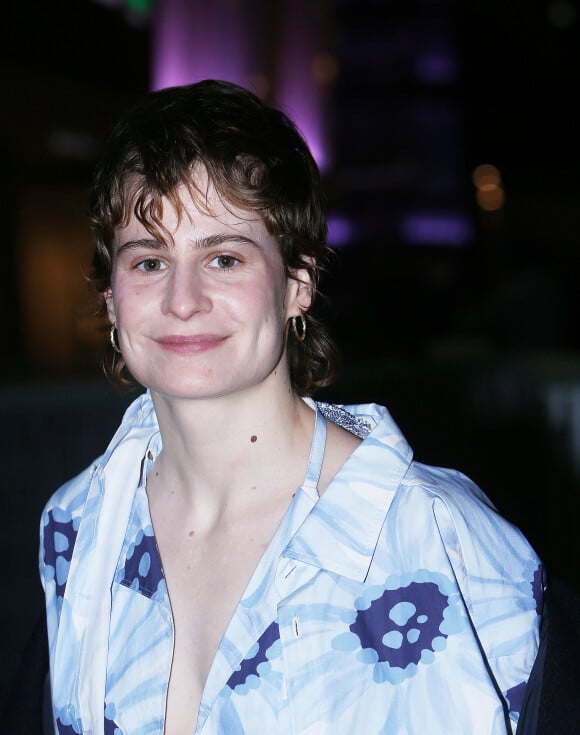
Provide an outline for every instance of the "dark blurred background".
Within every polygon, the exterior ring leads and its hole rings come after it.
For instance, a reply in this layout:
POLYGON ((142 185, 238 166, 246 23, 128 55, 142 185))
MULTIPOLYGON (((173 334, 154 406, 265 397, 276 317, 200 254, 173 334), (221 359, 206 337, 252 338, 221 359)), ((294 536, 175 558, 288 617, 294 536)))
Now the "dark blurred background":
POLYGON ((372 401, 386 403, 422 461, 460 468, 480 483, 504 515, 521 527, 553 573, 579 588, 578 547, 580 456, 580 360, 578 275, 580 216, 578 87, 580 8, 576 0, 469 0, 211 0, 62 0, 5 4, 0 69, 3 101, 0 125, 0 195, 4 267, 0 300, 1 504, 4 526, 0 541, 5 573, 0 611, 4 653, 0 692, 4 696, 26 641, 43 605, 37 573, 37 528, 42 506, 51 492, 103 450, 131 396, 120 396, 105 380, 99 366, 106 339, 85 279, 92 257, 85 202, 92 169, 108 130, 119 114, 149 89, 218 76, 240 83, 290 112, 307 138, 322 168, 328 200, 331 239, 336 254, 321 286, 329 298, 319 303, 341 348, 345 362, 338 382, 321 397, 346 403, 372 401))

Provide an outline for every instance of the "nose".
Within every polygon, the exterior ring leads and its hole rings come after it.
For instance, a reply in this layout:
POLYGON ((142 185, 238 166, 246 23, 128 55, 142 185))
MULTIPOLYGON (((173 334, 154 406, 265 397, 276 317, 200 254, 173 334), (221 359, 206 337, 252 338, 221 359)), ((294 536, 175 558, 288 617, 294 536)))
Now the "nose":
POLYGON ((209 297, 208 290, 201 276, 186 268, 175 268, 168 280, 162 304, 162 313, 174 316, 185 321, 198 312, 203 312, 211 310, 211 301, 209 297))

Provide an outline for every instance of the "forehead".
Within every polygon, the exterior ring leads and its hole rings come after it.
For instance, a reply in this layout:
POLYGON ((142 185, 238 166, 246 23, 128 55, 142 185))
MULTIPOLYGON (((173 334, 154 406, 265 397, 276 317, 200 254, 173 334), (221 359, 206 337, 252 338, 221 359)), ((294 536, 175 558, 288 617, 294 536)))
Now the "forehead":
POLYGON ((226 201, 217 191, 205 172, 197 172, 189 184, 181 184, 172 196, 165 196, 141 209, 147 213, 146 219, 136 215, 135 205, 140 195, 138 188, 127 194, 128 214, 126 221, 115 229, 115 245, 123 240, 148 234, 156 239, 169 245, 175 243, 175 239, 189 233, 198 236, 213 234, 226 235, 230 233, 254 239, 264 244, 269 241, 276 242, 276 238, 270 233, 263 219, 258 212, 243 208, 226 201))

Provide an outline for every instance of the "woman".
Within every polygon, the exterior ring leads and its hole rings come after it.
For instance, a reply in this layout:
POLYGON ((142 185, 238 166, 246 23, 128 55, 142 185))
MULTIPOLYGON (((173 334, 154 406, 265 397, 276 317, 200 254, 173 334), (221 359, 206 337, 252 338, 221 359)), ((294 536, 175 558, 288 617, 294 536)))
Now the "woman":
POLYGON ((459 473, 413 463, 410 448, 384 408, 375 405, 343 407, 315 403, 308 396, 331 380, 334 353, 322 326, 310 316, 318 269, 326 253, 319 175, 310 153, 291 122, 243 89, 224 82, 207 81, 151 94, 116 126, 95 177, 90 211, 95 239, 94 280, 111 323, 111 371, 119 381, 135 380, 148 390, 131 405, 108 449, 93 465, 58 491, 47 505, 42 518, 41 573, 46 594, 54 717, 58 733, 334 733, 507 733, 515 726, 537 647, 542 586, 540 562, 519 532, 499 517, 481 491, 459 473))

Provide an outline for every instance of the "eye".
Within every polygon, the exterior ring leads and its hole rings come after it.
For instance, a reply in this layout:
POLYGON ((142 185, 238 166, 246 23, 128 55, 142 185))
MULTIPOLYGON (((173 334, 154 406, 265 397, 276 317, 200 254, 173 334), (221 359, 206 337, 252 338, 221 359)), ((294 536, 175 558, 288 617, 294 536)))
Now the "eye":
POLYGON ((211 260, 210 265, 219 269, 225 270, 230 269, 234 267, 240 262, 238 258, 228 254, 222 254, 217 256, 211 260))
POLYGON ((155 272, 164 269, 164 265, 160 259, 154 258, 148 258, 137 264, 137 268, 143 271, 148 272, 155 272))

